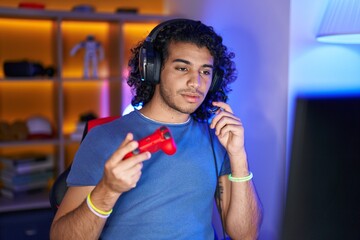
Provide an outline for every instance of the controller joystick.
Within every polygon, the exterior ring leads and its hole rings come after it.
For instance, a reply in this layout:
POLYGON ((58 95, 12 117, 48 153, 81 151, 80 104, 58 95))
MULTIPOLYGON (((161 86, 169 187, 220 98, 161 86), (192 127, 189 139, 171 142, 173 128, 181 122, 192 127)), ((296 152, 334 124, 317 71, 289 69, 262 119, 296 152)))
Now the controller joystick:
POLYGON ((125 155, 124 159, 131 157, 131 156, 139 154, 143 152, 148 151, 152 153, 156 152, 160 150, 169 155, 173 155, 176 151, 176 145, 174 140, 168 128, 164 126, 159 127, 154 133, 138 141, 139 145, 138 148, 131 152, 125 155))

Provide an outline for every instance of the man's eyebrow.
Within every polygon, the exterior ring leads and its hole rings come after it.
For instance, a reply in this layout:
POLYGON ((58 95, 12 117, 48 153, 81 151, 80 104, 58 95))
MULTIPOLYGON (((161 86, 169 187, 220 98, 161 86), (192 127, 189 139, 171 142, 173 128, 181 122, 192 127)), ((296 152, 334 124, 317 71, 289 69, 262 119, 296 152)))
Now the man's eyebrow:
MULTIPOLYGON (((188 65, 192 65, 192 64, 191 62, 184 59, 174 59, 173 62, 179 62, 184 63, 188 65)), ((213 70, 214 66, 211 64, 203 64, 202 67, 212 68, 213 70)))
POLYGON ((173 62, 179 62, 184 63, 188 65, 192 65, 191 62, 184 59, 174 59, 173 62))
POLYGON ((215 69, 214 68, 214 66, 210 64, 205 64, 201 66, 204 67, 215 69))

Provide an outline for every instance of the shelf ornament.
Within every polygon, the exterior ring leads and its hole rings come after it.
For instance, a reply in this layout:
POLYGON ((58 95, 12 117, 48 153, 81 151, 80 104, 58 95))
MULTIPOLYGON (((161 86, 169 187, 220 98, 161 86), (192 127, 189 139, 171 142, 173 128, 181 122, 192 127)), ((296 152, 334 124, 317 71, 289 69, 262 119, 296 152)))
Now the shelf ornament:
POLYGON ((87 79, 90 77, 89 73, 90 69, 90 65, 91 63, 92 71, 92 77, 94 78, 98 78, 98 62, 104 59, 104 50, 101 43, 95 40, 95 37, 92 35, 88 35, 86 39, 85 40, 80 42, 73 47, 70 52, 70 55, 73 56, 81 49, 84 48, 85 50, 83 66, 83 78, 87 79))

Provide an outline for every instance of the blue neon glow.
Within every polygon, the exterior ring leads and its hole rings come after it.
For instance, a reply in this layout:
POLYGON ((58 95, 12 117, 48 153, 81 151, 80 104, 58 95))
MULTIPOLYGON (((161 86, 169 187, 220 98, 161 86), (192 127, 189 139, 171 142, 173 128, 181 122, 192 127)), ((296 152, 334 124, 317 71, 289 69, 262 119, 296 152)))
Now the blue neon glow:
POLYGON ((126 107, 122 114, 122 116, 123 116, 135 110, 136 108, 136 110, 140 110, 142 107, 142 103, 140 103, 139 106, 135 107, 130 104, 126 107))

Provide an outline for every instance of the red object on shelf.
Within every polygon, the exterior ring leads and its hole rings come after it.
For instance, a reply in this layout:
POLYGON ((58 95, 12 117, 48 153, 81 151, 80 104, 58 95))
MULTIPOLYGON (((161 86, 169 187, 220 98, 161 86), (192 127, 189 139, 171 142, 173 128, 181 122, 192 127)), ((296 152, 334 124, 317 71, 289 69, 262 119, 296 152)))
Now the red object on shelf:
POLYGON ((19 3, 18 7, 20 8, 24 8, 39 9, 44 9, 45 7, 45 5, 40 3, 26 2, 22 2, 20 3, 19 3))

